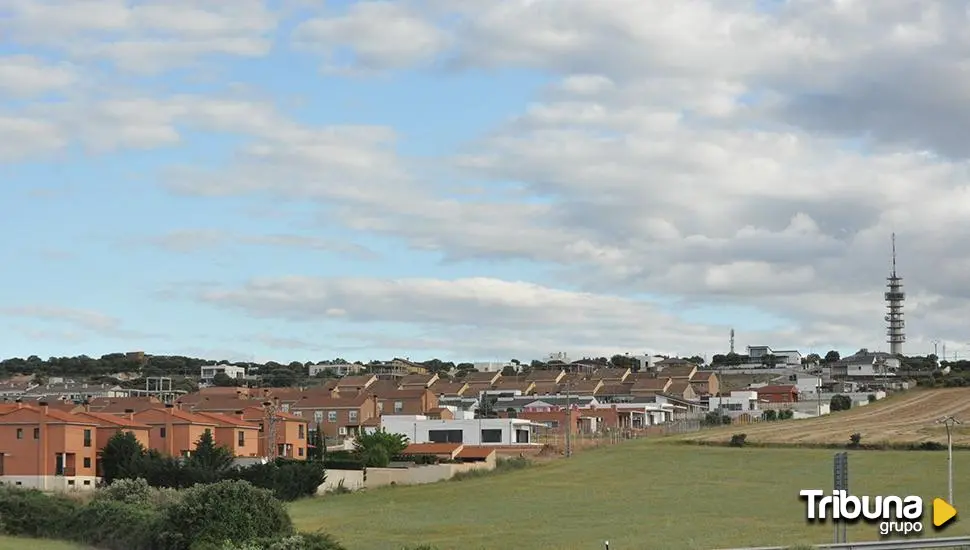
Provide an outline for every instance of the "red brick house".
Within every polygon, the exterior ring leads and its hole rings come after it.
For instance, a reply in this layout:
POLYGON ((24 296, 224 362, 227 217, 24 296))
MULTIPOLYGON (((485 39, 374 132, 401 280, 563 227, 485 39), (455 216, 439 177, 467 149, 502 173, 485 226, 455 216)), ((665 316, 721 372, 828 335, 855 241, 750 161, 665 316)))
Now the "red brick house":
POLYGON ((791 403, 798 402, 798 391, 796 385, 771 385, 753 389, 757 392, 760 401, 771 403, 791 403))

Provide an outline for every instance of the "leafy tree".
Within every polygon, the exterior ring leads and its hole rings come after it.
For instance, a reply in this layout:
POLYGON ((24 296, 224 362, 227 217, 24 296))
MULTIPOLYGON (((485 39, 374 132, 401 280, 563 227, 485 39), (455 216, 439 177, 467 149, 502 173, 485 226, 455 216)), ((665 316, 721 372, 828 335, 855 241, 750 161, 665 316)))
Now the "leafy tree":
POLYGON ((504 366, 501 372, 502 376, 515 376, 518 374, 515 367, 510 365, 504 366))
POLYGON ((852 401, 848 396, 839 394, 832 397, 830 401, 830 411, 833 412, 839 411, 850 410, 852 406, 852 401))
POLYGON ((140 474, 144 466, 144 460, 146 453, 145 449, 132 432, 119 431, 107 441, 102 451, 101 461, 102 465, 102 480, 108 484, 118 479, 134 479, 140 474))
POLYGON ((234 459, 232 451, 227 447, 216 445, 212 434, 210 430, 206 430, 196 443, 194 451, 190 456, 187 462, 189 466, 197 468, 205 472, 210 472, 214 474, 221 474, 231 467, 234 459))
POLYGON ((235 380, 223 372, 219 372, 214 375, 212 381, 213 385, 221 387, 230 387, 238 385, 235 380))
POLYGON ((840 353, 836 350, 831 350, 826 353, 824 360, 825 363, 831 363, 839 361, 841 358, 840 353))
POLYGON ((322 432, 321 425, 317 423, 316 429, 311 432, 309 442, 309 447, 307 451, 309 461, 310 460, 324 460, 326 453, 326 448, 325 437, 322 432))
POLYGON ((354 454, 368 467, 386 467, 392 458, 400 454, 408 446, 408 438, 401 434, 389 433, 382 429, 358 436, 355 442, 354 454))

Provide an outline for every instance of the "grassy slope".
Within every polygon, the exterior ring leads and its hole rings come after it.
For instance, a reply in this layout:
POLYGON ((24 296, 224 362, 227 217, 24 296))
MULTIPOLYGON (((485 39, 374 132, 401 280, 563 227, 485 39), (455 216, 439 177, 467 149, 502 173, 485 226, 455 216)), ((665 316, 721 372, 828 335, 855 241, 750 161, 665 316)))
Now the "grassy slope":
MULTIPOLYGON (((902 393, 885 400, 848 411, 811 419, 753 424, 744 426, 731 426, 681 435, 678 439, 688 439, 712 441, 728 441, 732 433, 744 432, 749 442, 809 443, 847 443, 851 434, 857 432, 861 434, 863 443, 936 441, 946 443, 945 427, 934 422, 945 414, 970 420, 970 388, 953 388, 949 389, 921 390, 902 393)), ((965 424, 955 431, 954 444, 970 445, 970 425, 965 424)))
POLYGON ((83 547, 67 542, 34 539, 13 537, 0 536, 0 550, 83 550, 83 547))
MULTIPOLYGON (((705 549, 831 541, 831 526, 809 526, 804 520, 804 503, 797 498, 800 488, 831 488, 832 450, 696 447, 641 440, 578 454, 569 459, 491 477, 421 486, 397 487, 293 503, 291 513, 299 529, 331 531, 352 550, 401 549, 403 545, 433 544, 441 550, 486 548, 575 549, 599 549, 609 539, 612 549, 705 549)), ((868 451, 850 453, 851 485, 854 494, 917 494, 929 500, 946 494, 945 453, 868 451)), ((876 539, 875 525, 851 526, 848 540, 876 539)), ((941 536, 970 535, 970 523, 951 525, 941 536)), ((958 453, 954 468, 961 473, 970 468, 970 453, 958 453)))

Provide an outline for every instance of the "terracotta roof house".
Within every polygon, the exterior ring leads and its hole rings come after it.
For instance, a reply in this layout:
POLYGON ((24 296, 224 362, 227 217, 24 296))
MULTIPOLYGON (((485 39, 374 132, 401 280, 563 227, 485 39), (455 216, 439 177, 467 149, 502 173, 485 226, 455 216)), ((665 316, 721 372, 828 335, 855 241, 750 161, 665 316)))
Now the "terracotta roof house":
POLYGON ((43 400, 33 405, 17 404, 16 409, 0 416, 0 466, 0 481, 43 490, 95 489, 96 480, 96 433, 99 423, 90 418, 50 409, 43 400))
POLYGON ((454 413, 450 409, 443 407, 437 407, 426 412, 425 415, 428 419, 439 420, 454 420, 454 413))
POLYGON ((707 394, 712 395, 716 395, 721 392, 720 383, 720 379, 715 371, 705 370, 698 370, 690 380, 693 384, 696 382, 701 384, 707 394))
POLYGON ((159 407, 144 409, 134 412, 132 418, 139 422, 150 426, 149 441, 149 447, 169 456, 189 456, 206 430, 214 431, 216 424, 212 419, 179 409, 170 404, 163 407, 159 407))
POLYGON ((669 387, 666 389, 665 393, 690 401, 695 401, 698 397, 690 383, 689 380, 677 379, 678 380, 673 380, 669 387))
POLYGON ((376 395, 378 402, 378 409, 382 414, 391 415, 422 415, 426 412, 438 407, 438 398, 430 389, 400 389, 381 393, 376 395))
POLYGON ((451 397, 455 397, 462 396, 464 392, 468 389, 468 384, 460 381, 456 382, 443 382, 439 381, 432 386, 431 390, 438 396, 451 397))
POLYGON ((350 397, 308 396, 291 406, 292 413, 308 420, 309 424, 308 429, 316 430, 318 426, 327 437, 344 437, 359 434, 366 422, 372 418, 379 418, 379 405, 378 400, 375 396, 367 394, 361 394, 350 397))
POLYGON ((484 384, 490 386, 495 383, 502 377, 501 372, 488 372, 468 371, 463 377, 456 380, 456 382, 464 382, 470 385, 475 384, 484 384))
POLYGON ((88 401, 88 410, 96 412, 103 412, 112 414, 123 413, 130 409, 136 412, 162 406, 161 400, 151 397, 128 397, 126 398, 95 398, 88 401))
POLYGON ((665 377, 654 378, 646 377, 641 377, 634 382, 630 389, 631 395, 637 395, 659 393, 666 392, 672 384, 672 379, 665 377))
POLYGON ((625 381, 633 371, 629 368, 601 368, 592 373, 590 378, 601 380, 605 383, 617 382, 617 383, 625 381))
MULTIPOLYGON (((128 432, 133 434, 138 442, 145 448, 150 448, 150 426, 134 420, 133 415, 134 411, 123 415, 104 413, 80 411, 72 414, 91 420, 97 424, 96 435, 97 448, 100 452, 111 438, 120 432, 128 432)), ((97 475, 101 475, 99 470, 97 475)))
POLYGON ((514 377, 503 377, 496 383, 490 391, 497 392, 518 392, 523 395, 527 395, 534 389, 535 383, 531 381, 514 377))
POLYGON ((680 363, 665 367, 661 372, 660 375, 674 379, 684 379, 689 380, 696 374, 697 368, 696 364, 687 362, 683 363, 680 363))
POLYGON ((350 376, 339 379, 336 386, 336 390, 339 392, 348 391, 361 391, 367 388, 378 380, 377 376, 373 375, 362 375, 358 376, 350 376))
POLYGON ((269 456, 270 449, 275 443, 274 456, 302 460, 306 460, 306 450, 308 427, 308 420, 303 417, 277 410, 273 416, 267 406, 268 402, 264 402, 261 407, 248 407, 242 410, 241 419, 257 424, 260 429, 258 449, 258 456, 269 456), (268 426, 271 420, 275 422, 276 428, 276 442, 271 441, 268 426))
POLYGON ((560 387, 558 383, 553 381, 541 381, 539 382, 535 382, 532 390, 532 395, 554 395, 559 393, 559 389, 560 387))
POLYGON ((464 446, 460 443, 411 443, 400 453, 405 456, 425 456, 429 455, 448 460, 456 459, 459 452, 464 446))
POLYGON ((410 374, 405 376, 400 381, 398 386, 402 389, 414 389, 429 388, 439 380, 439 376, 436 374, 410 374))
POLYGON ((752 389, 757 392, 759 400, 774 403, 791 403, 799 401, 798 388, 794 385, 770 385, 752 389))
POLYGON ((212 420, 215 424, 215 432, 213 436, 216 443, 231 450, 236 457, 253 457, 258 456, 259 425, 243 420, 243 410, 237 410, 233 415, 204 412, 196 413, 202 417, 212 420))
POLYGON ((594 395, 598 397, 606 397, 625 396, 632 395, 632 389, 635 382, 613 383, 606 383, 604 382, 597 390, 594 395))
POLYGON ((553 382, 558 384, 566 374, 564 370, 556 368, 558 369, 534 369, 527 375, 527 379, 538 383, 541 382, 553 382))
POLYGON ((568 384, 564 384, 560 383, 559 388, 560 393, 574 395, 593 395, 602 387, 603 383, 602 381, 597 379, 598 380, 581 380, 568 384))

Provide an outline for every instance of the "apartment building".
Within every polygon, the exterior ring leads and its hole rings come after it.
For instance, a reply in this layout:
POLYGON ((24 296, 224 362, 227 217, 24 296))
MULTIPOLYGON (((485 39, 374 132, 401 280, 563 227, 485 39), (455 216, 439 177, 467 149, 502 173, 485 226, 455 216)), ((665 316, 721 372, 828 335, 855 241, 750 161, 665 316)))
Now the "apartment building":
POLYGON ((140 423, 150 425, 149 447, 169 456, 190 456, 200 438, 207 431, 214 433, 217 425, 216 421, 206 417, 180 410, 170 404, 166 404, 163 408, 155 408, 147 409, 133 413, 132 418, 140 423))
POLYGON ((94 490, 96 483, 96 468, 97 448, 96 443, 97 421, 50 408, 46 402, 38 402, 36 406, 20 403, 4 406, 0 413, 0 481, 14 485, 50 491, 77 489, 82 490, 94 490))

